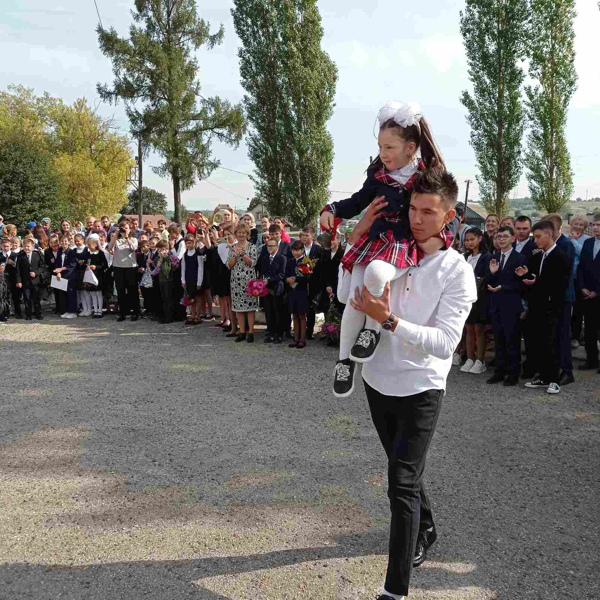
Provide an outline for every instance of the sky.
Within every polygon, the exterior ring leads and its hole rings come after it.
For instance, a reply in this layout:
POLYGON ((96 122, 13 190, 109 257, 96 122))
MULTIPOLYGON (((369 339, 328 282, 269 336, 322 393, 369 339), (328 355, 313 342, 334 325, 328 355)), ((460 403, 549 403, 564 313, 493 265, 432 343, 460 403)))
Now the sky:
MULTIPOLYGON (((330 187, 333 201, 343 199, 360 188, 369 159, 378 152, 374 129, 377 112, 387 100, 419 102, 447 164, 459 182, 462 199, 467 178, 473 180, 468 197, 476 201, 479 192, 475 180, 477 169, 470 141, 465 108, 458 102, 462 91, 471 89, 459 25, 459 14, 465 2, 454 0, 432 0, 426 3, 400 3, 396 0, 319 0, 324 30, 323 46, 339 68, 334 114, 327 126, 334 140, 335 156, 330 187)), ((0 77, 0 90, 11 84, 21 84, 41 94, 45 91, 70 103, 83 96, 105 117, 114 117, 125 133, 129 129, 122 105, 113 106, 101 103, 96 92, 96 83, 112 83, 111 63, 99 50, 95 29, 99 20, 93 0, 57 0, 56 4, 41 0, 10 0, 0 15, 0 50, 4 59, 0 77)), ((600 25, 600 9, 593 0, 577 0, 576 39, 578 89, 570 105, 567 136, 574 174, 574 197, 600 196, 600 148, 600 71, 598 67, 597 33, 600 25)), ((232 0, 197 0, 199 15, 217 29, 222 22, 226 30, 223 44, 209 51, 201 50, 198 54, 203 94, 240 102, 244 93, 239 82, 238 43, 230 12, 232 0)), ((181 195, 187 209, 211 209, 223 202, 243 210, 254 195, 252 183, 246 175, 254 170, 243 142, 237 150, 215 143, 214 154, 223 167, 181 195)), ((133 0, 96 0, 104 28, 113 27, 125 37, 130 27, 133 0)), ((161 160, 152 154, 145 163, 144 184, 165 193, 172 208, 172 183, 153 174, 149 168, 161 160)), ((524 175, 511 197, 528 196, 527 182, 524 175)))

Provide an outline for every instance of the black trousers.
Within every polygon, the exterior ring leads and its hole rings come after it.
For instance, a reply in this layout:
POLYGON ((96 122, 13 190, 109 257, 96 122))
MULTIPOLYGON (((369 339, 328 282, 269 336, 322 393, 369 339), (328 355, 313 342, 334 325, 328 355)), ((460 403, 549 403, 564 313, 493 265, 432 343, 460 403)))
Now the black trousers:
POLYGON ((139 293, 137 283, 137 267, 127 268, 116 267, 112 270, 117 291, 120 316, 126 316, 130 312, 133 314, 139 314, 140 310, 139 293))
POLYGON ((16 288, 16 282, 12 282, 8 281, 11 287, 11 293, 13 305, 14 312, 16 316, 21 316, 22 314, 21 301, 23 294, 22 288, 16 288))
POLYGON ((55 310, 56 314, 61 315, 67 312, 67 292, 62 290, 54 289, 54 293, 56 305, 56 309, 55 310))
POLYGON ((558 323, 558 360, 560 369, 565 373, 569 375, 573 375, 571 341, 571 322, 573 302, 565 302, 562 314, 560 315, 558 323))
POLYGON ((389 555, 385 589, 393 594, 407 595, 419 530, 429 529, 434 526, 431 508, 422 480, 427 454, 435 429, 442 404, 443 390, 430 390, 406 397, 387 396, 378 392, 365 382, 366 393, 370 408, 372 419, 388 459, 388 496, 390 500, 391 516, 389 555))
POLYGON ((37 285, 30 285, 30 286, 22 288, 23 292, 23 297, 25 309, 25 315, 30 318, 34 313, 37 317, 41 315, 41 287, 37 285))
POLYGON ((549 383, 558 383, 560 375, 559 362, 559 349, 558 334, 560 314, 552 313, 546 310, 539 310, 533 309, 529 314, 528 318, 531 330, 536 333, 533 337, 534 345, 532 353, 533 366, 532 370, 539 374, 542 380, 549 383))
POLYGON ((276 296, 266 295, 264 299, 265 314, 267 323, 267 327, 270 335, 275 338, 281 338, 283 334, 283 326, 284 312, 283 295, 276 296))
POLYGON ((521 327, 520 314, 513 311, 504 311, 500 308, 491 313, 492 326, 494 335, 496 354, 496 363, 495 372, 501 375, 520 376, 521 352, 521 327))
POLYGON ((168 322, 172 322, 174 318, 175 302, 174 288, 175 286, 172 280, 160 281, 160 293, 162 308, 161 318, 168 322))
POLYGON ((576 291, 576 299, 573 308, 571 320, 571 336, 572 340, 580 341, 583 329, 583 323, 585 307, 584 306, 585 303, 583 299, 580 291, 576 291))
POLYGON ((582 302, 584 313, 584 336, 587 362, 591 365, 598 366, 599 361, 598 356, 598 350, 597 343, 600 332, 600 296, 589 300, 585 300, 582 302))

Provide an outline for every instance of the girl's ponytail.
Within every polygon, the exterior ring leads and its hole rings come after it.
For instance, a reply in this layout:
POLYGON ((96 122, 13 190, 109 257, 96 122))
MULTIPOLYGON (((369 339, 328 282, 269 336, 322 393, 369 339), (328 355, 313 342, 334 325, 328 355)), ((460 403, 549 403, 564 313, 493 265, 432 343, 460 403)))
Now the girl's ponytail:
POLYGON ((446 171, 446 165, 434 141, 428 124, 425 118, 421 117, 419 124, 421 130, 420 143, 421 156, 426 168, 446 171))

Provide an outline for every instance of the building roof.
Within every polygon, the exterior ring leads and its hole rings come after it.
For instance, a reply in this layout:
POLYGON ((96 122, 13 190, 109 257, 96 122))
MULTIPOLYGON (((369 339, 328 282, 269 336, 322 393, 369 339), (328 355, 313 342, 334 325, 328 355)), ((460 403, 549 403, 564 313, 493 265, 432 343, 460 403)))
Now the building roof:
MULTIPOLYGON (((473 209, 471 204, 469 202, 467 209, 465 217, 466 221, 475 220, 480 220, 485 221, 486 216, 478 213, 473 209)), ((464 203, 460 202, 456 206, 464 209, 464 203)), ((478 204, 474 204, 477 209, 482 210, 478 204)), ((486 211, 481 211, 484 212, 486 211)))

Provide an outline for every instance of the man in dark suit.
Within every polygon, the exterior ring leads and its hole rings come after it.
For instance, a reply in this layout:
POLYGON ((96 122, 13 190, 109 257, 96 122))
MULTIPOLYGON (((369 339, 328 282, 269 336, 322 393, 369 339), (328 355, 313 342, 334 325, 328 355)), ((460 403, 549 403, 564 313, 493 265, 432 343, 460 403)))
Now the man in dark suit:
POLYGON ((32 320, 32 312, 36 319, 42 320, 40 296, 41 277, 41 273, 44 268, 44 260, 42 254, 34 250, 34 242, 30 239, 26 239, 23 244, 23 249, 19 254, 16 267, 16 286, 23 290, 23 295, 25 307, 25 320, 32 320))
POLYGON ((311 259, 316 261, 316 265, 313 272, 308 281, 308 300, 309 304, 307 318, 307 339, 313 339, 314 328, 316 317, 316 312, 313 303, 315 299, 320 291, 320 275, 321 261, 323 254, 323 248, 315 242, 315 229, 311 226, 306 226, 300 234, 300 240, 304 245, 305 256, 307 256, 311 259))
POLYGON ((492 384, 504 381, 504 386, 512 386, 517 385, 520 373, 520 360, 521 326, 520 315, 523 310, 522 301, 522 276, 517 274, 517 269, 527 265, 527 259, 521 254, 513 250, 514 232, 511 227, 501 227, 498 231, 496 239, 501 252, 494 253, 489 268, 489 275, 487 279, 487 289, 489 293, 489 304, 496 349, 495 374, 486 382, 492 384))
POLYGON ((258 265, 258 269, 262 276, 267 279, 267 285, 270 293, 264 297, 265 305, 265 313, 267 324, 268 333, 264 341, 266 343, 273 343, 278 344, 282 341, 284 317, 285 313, 283 301, 284 297, 284 280, 287 261, 286 257, 282 254, 278 254, 278 244, 275 239, 271 239, 265 244, 268 253, 266 257, 261 253, 258 265))
POLYGON ((524 283, 529 289, 529 319, 531 319, 535 342, 531 359, 535 372, 540 374, 524 385, 529 388, 545 387, 550 394, 560 393, 560 372, 558 358, 558 325, 564 309, 565 299, 564 291, 570 275, 570 259, 556 244, 554 238, 555 229, 550 221, 542 221, 533 227, 534 238, 541 251, 533 256, 528 267, 519 270, 519 273, 525 276, 524 283))
POLYGON ((528 217, 523 215, 516 218, 515 223, 515 241, 513 244, 513 248, 518 252, 523 255, 529 260, 536 249, 537 251, 537 246, 531 234, 532 228, 532 220, 528 217))
POLYGON ((586 363, 580 366, 580 370, 596 369, 599 365, 597 341, 600 333, 600 214, 594 215, 593 230, 594 237, 585 241, 582 248, 577 274, 577 285, 583 299, 583 306, 585 326, 585 337, 586 363))
POLYGON ((331 250, 324 250, 321 260, 320 271, 320 288, 326 299, 322 304, 323 311, 328 311, 330 302, 333 302, 341 315, 345 305, 339 301, 337 295, 339 271, 340 262, 344 254, 344 249, 340 243, 340 237, 338 233, 335 238, 331 240, 331 250))
POLYGON ((17 319, 22 319, 21 303, 22 289, 16 287, 16 266, 19 253, 12 250, 12 245, 10 239, 4 238, 2 242, 2 254, 0 257, 0 263, 5 263, 5 268, 4 275, 7 279, 7 283, 10 295, 12 297, 14 314, 17 319))
POLYGON ((561 372, 559 386, 567 385, 574 382, 572 362, 571 335, 571 321, 573 305, 575 301, 574 268, 576 255, 575 248, 571 241, 561 233, 562 225, 562 218, 557 214, 546 215, 542 220, 552 222, 554 229, 554 239, 557 247, 561 249, 569 259, 570 269, 570 275, 569 280, 565 288, 565 302, 562 315, 560 317, 558 325, 558 359, 561 372))

